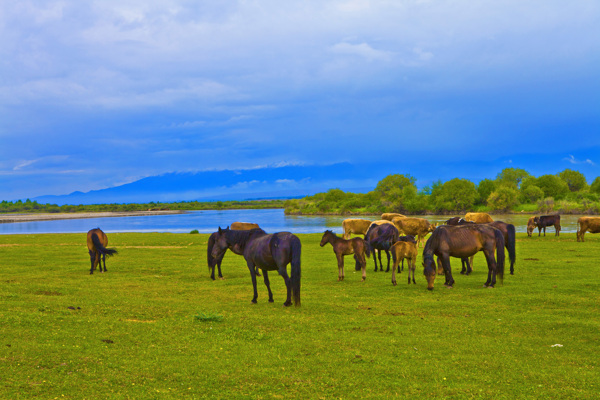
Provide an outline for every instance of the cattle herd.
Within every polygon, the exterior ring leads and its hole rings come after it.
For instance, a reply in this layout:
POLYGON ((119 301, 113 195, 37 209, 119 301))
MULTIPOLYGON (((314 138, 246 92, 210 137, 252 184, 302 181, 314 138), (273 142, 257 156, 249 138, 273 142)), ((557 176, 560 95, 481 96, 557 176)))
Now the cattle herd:
MULTIPOLYGON (((510 263, 510 273, 514 275, 515 251, 515 225, 493 220, 487 213, 468 213, 463 217, 454 217, 437 226, 423 218, 409 217, 396 213, 384 213, 379 220, 372 221, 364 219, 346 219, 342 222, 343 238, 330 231, 326 231, 321 241, 321 248, 330 243, 336 255, 338 266, 338 280, 344 280, 344 256, 353 254, 356 271, 362 270, 362 280, 366 279, 366 260, 372 253, 376 271, 383 271, 382 253, 386 253, 387 259, 386 273, 390 271, 390 253, 392 262, 392 284, 396 285, 396 273, 403 269, 405 258, 408 266, 408 283, 416 283, 414 275, 418 250, 428 234, 433 233, 423 246, 423 258, 424 274, 431 291, 436 274, 433 266, 437 265, 437 275, 445 275, 445 285, 451 287, 454 282, 450 269, 449 257, 460 258, 463 264, 461 274, 468 274, 472 271, 473 255, 480 251, 484 252, 489 272, 485 287, 493 287, 497 276, 502 280, 504 271, 504 248, 508 251, 510 263), (351 235, 363 235, 359 237, 351 238, 351 235)), ((230 227, 214 233, 209 238, 207 252, 208 268, 212 270, 211 279, 215 279, 215 266, 219 271, 219 277, 222 278, 220 265, 226 249, 244 257, 253 279, 254 291, 253 303, 257 301, 256 278, 262 271, 269 293, 269 301, 273 301, 269 285, 268 272, 276 270, 284 278, 288 291, 285 305, 300 304, 300 240, 288 231, 269 235, 256 224, 235 222, 230 227), (289 278, 285 267, 292 262, 292 273, 289 278)), ((106 248, 108 240, 100 228, 88 232, 88 243, 91 265, 90 275, 105 257, 116 254, 116 250, 106 248)), ((554 227, 556 237, 561 233, 560 215, 531 216, 527 224, 527 235, 532 236, 534 229, 538 228, 538 237, 543 231, 545 236, 547 227, 554 227)), ((583 242, 586 232, 600 233, 600 217, 582 217, 578 219, 577 240, 583 242)))

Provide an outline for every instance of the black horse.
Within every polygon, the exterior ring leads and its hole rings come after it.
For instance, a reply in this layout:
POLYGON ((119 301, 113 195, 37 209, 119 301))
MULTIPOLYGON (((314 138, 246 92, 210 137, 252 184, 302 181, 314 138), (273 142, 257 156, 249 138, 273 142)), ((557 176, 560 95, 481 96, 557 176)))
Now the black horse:
MULTIPOLYGON (((392 224, 383 224, 381 225, 371 225, 366 234, 364 239, 371 247, 373 249, 379 250, 378 254, 380 270, 381 272, 383 269, 381 258, 381 251, 385 251, 387 258, 387 268, 386 272, 390 272, 390 255, 389 250, 394 243, 398 241, 399 235, 398 229, 392 224)), ((373 257, 375 265, 375 272, 377 272, 377 258, 374 253, 373 257)))
POLYGON ((488 265, 488 279, 483 286, 492 287, 496 284, 496 276, 503 280, 505 258, 504 249, 504 239, 501 231, 491 226, 482 224, 467 224, 469 225, 453 226, 444 225, 436 228, 427 242, 423 251, 423 258, 424 274, 427 280, 429 290, 433 290, 436 273, 434 255, 437 256, 445 274, 445 285, 451 287, 454 283, 451 271, 449 257, 466 258, 480 251, 484 252, 488 265), (497 260, 493 257, 495 249, 497 260))
POLYGON ((258 297, 255 267, 262 269, 264 277, 264 281, 269 293, 269 302, 274 302, 267 271, 277 270, 283 278, 287 288, 287 298, 283 306, 290 306, 293 300, 295 306, 300 306, 301 266, 301 243, 298 237, 289 232, 280 232, 273 234, 267 234, 261 229, 237 231, 219 228, 211 254, 216 259, 228 249, 238 248, 244 257, 251 275, 254 292, 252 303, 256 303, 258 297), (287 264, 291 264, 291 277, 287 273, 287 264))
MULTIPOLYGON (((218 267, 218 276, 220 279, 224 279, 221 270, 221 264, 225 254, 226 250, 218 257, 213 257, 212 252, 216 238, 217 232, 213 232, 210 236, 208 240, 207 251, 207 259, 209 271, 211 271, 211 279, 215 281, 215 266, 218 267)), ((233 252, 238 255, 243 255, 239 247, 234 245, 229 249, 233 252)), ((256 269, 256 276, 261 276, 257 267, 256 269)), ((260 229, 259 227, 255 229, 260 229)))

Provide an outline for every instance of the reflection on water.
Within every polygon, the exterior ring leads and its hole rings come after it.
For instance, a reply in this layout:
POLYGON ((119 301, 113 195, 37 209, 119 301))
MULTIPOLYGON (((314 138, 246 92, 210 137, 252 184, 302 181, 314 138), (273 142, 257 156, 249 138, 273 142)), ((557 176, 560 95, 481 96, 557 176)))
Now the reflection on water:
MULTIPOLYGON (((289 231, 295 233, 319 233, 329 229, 339 234, 343 233, 341 223, 348 216, 286 216, 282 209, 269 209, 265 210, 216 210, 194 211, 182 214, 148 216, 99 218, 13 223, 0 224, 0 234, 59 233, 76 233, 85 232, 98 226, 106 232, 159 232, 188 233, 196 228, 201 233, 214 232, 219 226, 225 227, 236 221, 257 223, 267 232, 289 231)), ((492 215, 493 219, 515 224, 517 232, 526 232, 526 224, 530 215, 512 214, 492 215)), ((561 215, 562 232, 576 232, 577 228, 576 223, 579 216, 569 215, 561 215)), ((422 216, 433 223, 442 223, 452 216, 422 216)), ((350 218, 360 218, 375 220, 380 217, 372 216, 353 216, 350 218)), ((546 232, 554 235, 554 230, 551 226, 546 232)))

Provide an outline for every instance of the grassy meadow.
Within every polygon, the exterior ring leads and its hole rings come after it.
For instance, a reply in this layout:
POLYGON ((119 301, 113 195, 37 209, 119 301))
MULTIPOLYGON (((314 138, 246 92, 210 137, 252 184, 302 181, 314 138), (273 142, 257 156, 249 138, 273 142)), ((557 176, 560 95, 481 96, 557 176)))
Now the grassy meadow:
POLYGON ((223 263, 224 280, 211 281, 206 264, 207 235, 131 233, 109 234, 109 247, 117 247, 119 254, 107 260, 108 273, 90 275, 85 234, 0 235, 0 399, 183 399, 218 398, 291 399, 374 398, 593 399, 600 391, 600 235, 587 235, 585 243, 576 243, 574 233, 555 237, 553 232, 545 237, 518 235, 516 273, 494 289, 482 288, 488 271, 481 253, 476 258, 472 276, 459 275, 460 260, 453 258, 456 286, 447 290, 439 277, 434 291, 428 292, 421 268, 417 267, 417 286, 406 284, 406 270, 398 276, 398 286, 391 285, 391 273, 373 272, 373 259, 368 260, 367 280, 362 283, 351 256, 346 257, 346 280, 338 283, 336 261, 331 247, 319 248, 320 234, 298 235, 302 242, 302 307, 283 308, 285 286, 279 275, 269 274, 276 303, 268 303, 263 278, 258 278, 259 304, 251 305, 252 285, 243 259, 228 252, 223 263))

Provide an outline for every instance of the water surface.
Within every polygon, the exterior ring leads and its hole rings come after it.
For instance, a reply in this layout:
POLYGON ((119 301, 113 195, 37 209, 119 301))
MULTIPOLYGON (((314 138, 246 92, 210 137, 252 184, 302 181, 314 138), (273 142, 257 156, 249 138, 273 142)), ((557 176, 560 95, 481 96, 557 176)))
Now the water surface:
MULTIPOLYGON (((0 224, 0 234, 66 233, 82 233, 94 228, 99 227, 108 233, 113 232, 159 232, 188 233, 195 229, 202 233, 212 233, 219 227, 227 227, 234 221, 258 223, 266 232, 289 231, 295 233, 319 233, 329 229, 339 234, 343 233, 341 223, 348 216, 286 216, 282 209, 263 209, 261 210, 212 210, 194 211, 178 214, 145 216, 115 217, 8 223, 0 224)), ((493 219, 515 224, 517 232, 526 232, 526 225, 529 215, 513 214, 493 215, 493 219)), ((576 221, 579 216, 569 215, 563 215, 561 218, 562 232, 577 232, 576 221)), ((430 215, 422 217, 437 224, 445 221, 452 216, 443 216, 430 215)), ((380 219, 376 216, 352 216, 352 218, 363 218, 371 220, 380 219)), ((554 234, 552 226, 546 230, 554 234)))

